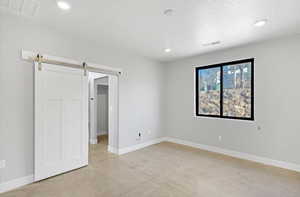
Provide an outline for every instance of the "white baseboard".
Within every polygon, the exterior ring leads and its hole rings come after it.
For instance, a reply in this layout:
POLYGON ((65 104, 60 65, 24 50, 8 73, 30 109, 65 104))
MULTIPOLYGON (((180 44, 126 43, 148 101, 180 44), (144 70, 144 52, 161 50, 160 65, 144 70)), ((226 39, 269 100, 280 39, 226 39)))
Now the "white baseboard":
POLYGON ((97 144, 98 143, 98 139, 96 137, 95 139, 93 138, 90 139, 90 144, 97 144))
POLYGON ((250 154, 246 153, 239 152, 221 148, 213 146, 205 145, 192 142, 175 138, 169 137, 167 137, 165 141, 171 142, 188 146, 213 152, 222 154, 242 159, 260 163, 267 165, 273 166, 286 169, 295 171, 300 172, 300 165, 292 163, 281 161, 271 159, 250 154))
POLYGON ((118 154, 118 148, 112 147, 113 146, 108 146, 108 152, 115 153, 113 154, 118 154))
POLYGON ((165 138, 161 137, 163 138, 159 138, 155 139, 142 143, 132 146, 123 148, 121 148, 118 150, 118 154, 120 155, 141 149, 146 147, 152 145, 165 141, 165 138))
POLYGON ((0 183, 0 193, 6 192, 17 188, 34 182, 34 178, 33 175, 28 175, 30 176, 23 177, 9 181, 8 182, 0 183))
MULTIPOLYGON (((240 152, 234 151, 213 146, 206 145, 192 142, 175 138, 169 137, 163 137, 155 139, 149 141, 132 146, 119 149, 108 145, 108 151, 117 154, 121 155, 127 153, 141 149, 151 145, 157 144, 161 142, 166 141, 175 143, 192 147, 213 152, 222 154, 242 159, 256 162, 264 164, 295 171, 300 172, 300 165, 297 164, 280 161, 267 158, 240 152)), ((33 175, 20 178, 0 184, 0 193, 2 193, 28 184, 33 183, 33 175)))

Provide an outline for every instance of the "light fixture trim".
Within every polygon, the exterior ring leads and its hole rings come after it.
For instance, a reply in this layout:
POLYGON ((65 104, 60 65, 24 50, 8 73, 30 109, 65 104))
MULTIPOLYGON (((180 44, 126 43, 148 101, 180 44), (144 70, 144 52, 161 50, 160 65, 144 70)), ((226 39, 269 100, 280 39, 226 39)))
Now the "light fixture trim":
POLYGON ((57 5, 61 10, 65 10, 66 11, 71 9, 71 7, 70 3, 69 3, 65 1, 57 1, 57 5))
POLYGON ((255 21, 254 26, 259 27, 265 26, 268 21, 267 19, 263 19, 255 21))

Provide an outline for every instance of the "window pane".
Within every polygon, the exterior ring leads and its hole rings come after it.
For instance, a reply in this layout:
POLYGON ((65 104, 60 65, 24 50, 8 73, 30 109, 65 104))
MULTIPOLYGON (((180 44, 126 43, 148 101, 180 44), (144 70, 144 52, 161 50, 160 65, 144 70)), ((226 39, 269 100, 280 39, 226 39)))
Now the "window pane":
POLYGON ((215 67, 217 68, 202 69, 198 70, 198 86, 199 96, 198 100, 199 104, 199 114, 204 115, 220 115, 220 67, 215 67))
POLYGON ((245 63, 233 65, 223 66, 223 116, 238 117, 247 118, 251 118, 251 63, 245 63))

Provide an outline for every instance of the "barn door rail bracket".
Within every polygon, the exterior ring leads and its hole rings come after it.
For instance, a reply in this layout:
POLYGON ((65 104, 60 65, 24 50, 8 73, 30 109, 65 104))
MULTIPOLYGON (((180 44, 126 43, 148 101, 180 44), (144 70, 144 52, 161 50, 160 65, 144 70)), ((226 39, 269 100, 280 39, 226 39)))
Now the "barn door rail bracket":
POLYGON ((86 62, 83 62, 82 67, 83 65, 84 75, 85 76, 87 76, 87 66, 86 62))
POLYGON ((42 70, 43 56, 41 54, 37 54, 36 58, 33 60, 36 61, 38 64, 38 70, 41 71, 42 70))

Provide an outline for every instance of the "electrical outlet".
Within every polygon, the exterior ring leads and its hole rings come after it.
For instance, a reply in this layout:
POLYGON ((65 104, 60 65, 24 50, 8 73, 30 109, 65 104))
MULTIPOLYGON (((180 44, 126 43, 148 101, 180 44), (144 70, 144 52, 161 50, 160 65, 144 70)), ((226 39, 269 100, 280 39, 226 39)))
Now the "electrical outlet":
POLYGON ((257 127, 257 130, 261 130, 261 126, 259 124, 257 127))
POLYGON ((148 134, 150 135, 151 134, 151 130, 148 130, 148 134))
POLYGON ((6 166, 6 161, 5 160, 1 160, 0 163, 0 169, 7 167, 6 166))
POLYGON ((219 136, 218 139, 220 141, 222 141, 222 136, 219 136))

